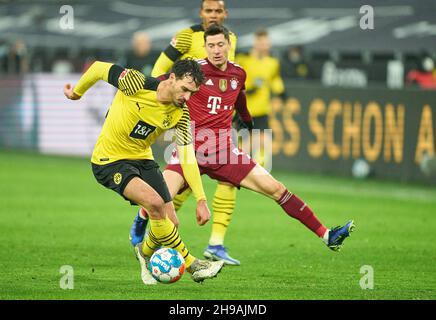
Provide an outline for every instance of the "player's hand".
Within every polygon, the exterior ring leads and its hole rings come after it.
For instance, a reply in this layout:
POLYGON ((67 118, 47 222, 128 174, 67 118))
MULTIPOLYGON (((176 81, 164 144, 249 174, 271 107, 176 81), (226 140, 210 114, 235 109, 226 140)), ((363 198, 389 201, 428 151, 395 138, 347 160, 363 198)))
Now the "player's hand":
POLYGON ((196 214, 197 222, 199 225, 203 225, 207 223, 210 220, 211 214, 208 207, 207 202, 206 200, 201 200, 197 202, 196 214))
POLYGON ((251 132, 253 130, 254 126, 254 121, 252 120, 248 121, 242 121, 244 126, 245 126, 245 128, 249 130, 251 132))
POLYGON ((81 98, 82 97, 73 92, 73 86, 69 83, 64 86, 64 94, 68 99, 73 100, 77 100, 81 98))
POLYGON ((233 122, 235 126, 238 131, 242 129, 246 129, 250 131, 253 129, 254 125, 254 124, 253 120, 249 121, 243 121, 239 115, 239 114, 236 113, 233 119, 233 122))

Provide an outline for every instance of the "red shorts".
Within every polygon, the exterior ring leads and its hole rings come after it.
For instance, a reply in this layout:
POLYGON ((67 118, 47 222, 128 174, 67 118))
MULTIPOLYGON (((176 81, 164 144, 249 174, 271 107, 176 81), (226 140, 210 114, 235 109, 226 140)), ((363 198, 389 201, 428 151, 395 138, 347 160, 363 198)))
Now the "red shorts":
MULTIPOLYGON (((243 151, 235 146, 232 146, 225 150, 221 150, 218 154, 204 158, 197 155, 197 160, 199 169, 201 175, 206 174, 211 178, 222 182, 226 182, 231 184, 240 189, 240 183, 250 172, 256 165, 255 161, 243 151)), ((177 152, 173 152, 168 165, 166 166, 165 170, 175 171, 184 177, 183 171, 178 158, 177 152)), ((185 184, 179 192, 183 191, 189 187, 185 181, 185 184)))

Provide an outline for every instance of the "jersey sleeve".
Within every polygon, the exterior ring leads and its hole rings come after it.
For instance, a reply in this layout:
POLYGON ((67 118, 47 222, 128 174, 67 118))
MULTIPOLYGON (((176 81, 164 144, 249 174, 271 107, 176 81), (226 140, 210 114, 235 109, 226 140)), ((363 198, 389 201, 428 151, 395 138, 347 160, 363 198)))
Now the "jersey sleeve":
POLYGON ((235 103, 235 108, 239 114, 240 117, 243 122, 247 124, 248 123, 252 123, 252 117, 248 109, 247 104, 247 100, 245 86, 246 78, 247 76, 245 71, 242 67, 241 70, 241 89, 238 95, 237 99, 235 103))
POLYGON ((190 126, 190 120, 188 107, 184 106, 184 112, 176 127, 176 142, 179 159, 186 181, 192 190, 197 201, 204 200, 206 199, 198 166, 192 142, 192 136, 190 126))
POLYGON ((186 28, 188 29, 181 30, 176 36, 173 40, 170 46, 174 47, 180 54, 181 55, 186 54, 184 53, 188 52, 191 47, 192 43, 192 38, 193 32, 192 28, 186 28))
POLYGON ((183 108, 183 113, 181 118, 177 124, 175 128, 176 130, 176 145, 181 146, 185 145, 192 144, 192 136, 190 123, 190 119, 188 107, 185 105, 183 108))
POLYGON ((248 109, 247 104, 247 100, 245 92, 245 90, 241 90, 239 94, 235 103, 235 108, 239 114, 239 115, 241 119, 244 123, 251 123, 252 119, 252 117, 248 109))
POLYGON ((151 76, 156 77, 167 73, 171 68, 174 63, 174 61, 169 58, 168 57, 165 53, 166 52, 162 52, 156 61, 153 67, 151 74, 151 76))
POLYGON ((176 35, 166 49, 161 53, 154 66, 151 75, 155 77, 159 76, 168 72, 171 68, 175 61, 188 51, 191 47, 192 43, 192 37, 193 31, 191 28, 187 28, 180 31, 176 35))
POLYGON ((102 80, 108 82, 108 78, 109 72, 113 64, 99 61, 96 61, 89 67, 87 71, 83 74, 74 88, 74 93, 80 96, 83 96, 85 92, 97 82, 97 81, 102 80))
POLYGON ((194 150, 193 144, 188 144, 190 145, 177 146, 177 150, 184 177, 189 186, 192 190, 197 201, 204 200, 206 199, 205 193, 203 187, 201 177, 196 158, 194 150))
POLYGON ((117 65, 111 67, 109 73, 108 82, 117 88, 125 94, 125 95, 130 96, 136 94, 139 90, 144 89, 146 78, 142 73, 137 70, 133 69, 126 69, 117 65))
POLYGON ((231 48, 229 52, 229 56, 228 57, 230 61, 235 61, 236 57, 237 38, 237 37, 234 33, 230 33, 230 36, 231 48))
POLYGON ((81 96, 93 85, 99 80, 102 80, 109 83, 128 96, 134 95, 140 90, 146 88, 154 89, 158 86, 159 80, 151 77, 146 77, 140 72, 134 69, 127 69, 115 64, 98 61, 95 61, 91 66, 81 77, 74 89, 75 93, 81 96))

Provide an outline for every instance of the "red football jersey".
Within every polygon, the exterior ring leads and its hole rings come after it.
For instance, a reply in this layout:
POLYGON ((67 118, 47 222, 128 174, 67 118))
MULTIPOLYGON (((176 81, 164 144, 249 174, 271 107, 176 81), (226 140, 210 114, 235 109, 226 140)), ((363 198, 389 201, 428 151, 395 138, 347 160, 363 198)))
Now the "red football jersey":
POLYGON ((241 90, 245 90, 246 73, 243 68, 230 61, 227 62, 227 69, 223 72, 207 60, 197 60, 205 76, 205 82, 200 86, 200 90, 189 99, 187 103, 189 109, 196 151, 201 145, 203 150, 207 148, 209 154, 228 147, 231 141, 231 137, 232 119, 236 101, 241 90))

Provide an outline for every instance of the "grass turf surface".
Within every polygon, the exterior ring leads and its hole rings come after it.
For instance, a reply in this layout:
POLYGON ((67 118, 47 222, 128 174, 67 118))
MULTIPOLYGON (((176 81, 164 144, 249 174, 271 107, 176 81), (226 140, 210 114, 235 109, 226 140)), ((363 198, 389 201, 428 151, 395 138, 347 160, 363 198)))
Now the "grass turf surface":
MULTIPOLYGON (((436 299, 436 188, 377 181, 359 181, 343 178, 280 172, 272 172, 276 177, 308 203, 320 219, 328 226, 342 224, 350 218, 355 220, 357 228, 340 253, 332 252, 299 222, 286 216, 278 205, 269 199, 245 190, 239 191, 235 214, 227 235, 226 243, 232 256, 241 260, 241 267, 225 267, 217 278, 197 284, 186 275, 176 284, 145 287, 141 282, 139 268, 127 235, 137 210, 112 191, 105 189, 94 180, 88 160, 3 151, 0 154, 0 270, 0 299, 221 299, 436 299), (59 270, 64 264, 74 267, 74 290, 62 290, 59 285, 62 275, 59 270), (374 273, 374 290, 362 290, 359 284, 362 275, 359 270, 365 265, 373 266, 374 273)), ((199 228, 195 221, 195 202, 190 198, 179 214, 181 235, 193 255, 201 257, 209 236, 211 223, 199 228)), ((211 204, 216 183, 205 176, 205 189, 211 204)))

